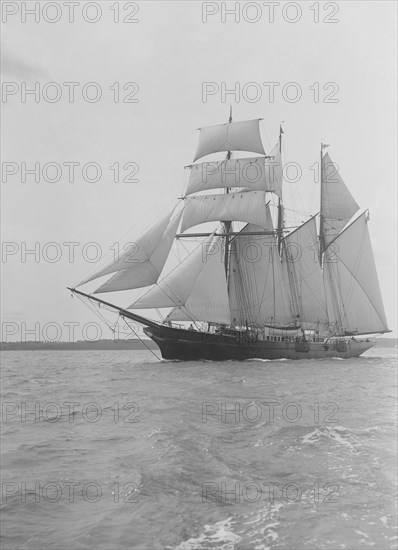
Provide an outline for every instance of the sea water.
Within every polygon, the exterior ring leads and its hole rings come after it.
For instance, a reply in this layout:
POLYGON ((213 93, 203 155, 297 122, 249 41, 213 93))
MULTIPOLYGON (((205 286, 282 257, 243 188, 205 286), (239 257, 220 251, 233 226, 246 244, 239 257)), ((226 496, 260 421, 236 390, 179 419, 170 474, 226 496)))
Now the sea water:
POLYGON ((76 351, 2 352, 2 549, 220 549, 227 550, 396 548, 396 349, 374 348, 360 358, 343 360, 188 362, 159 361, 150 351, 76 351))

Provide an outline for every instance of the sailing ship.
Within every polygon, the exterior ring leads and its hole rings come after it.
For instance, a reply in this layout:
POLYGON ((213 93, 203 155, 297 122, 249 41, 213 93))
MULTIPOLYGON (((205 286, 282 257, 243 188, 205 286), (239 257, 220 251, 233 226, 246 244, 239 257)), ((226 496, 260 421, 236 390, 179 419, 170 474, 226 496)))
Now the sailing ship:
POLYGON ((369 211, 360 209, 325 149, 328 145, 320 144, 320 212, 296 226, 287 225, 283 197, 282 126, 275 147, 266 155, 260 133, 260 119, 233 122, 231 112, 228 123, 200 128, 197 150, 192 164, 188 166, 190 174, 183 200, 136 240, 133 247, 80 283, 79 287, 104 276, 111 276, 92 293, 67 287, 76 295, 118 312, 122 318, 140 323, 145 334, 158 344, 164 359, 194 360, 292 359, 337 357, 346 358, 359 356, 376 343, 369 335, 389 333, 368 229, 369 211), (97 294, 142 288, 144 293, 125 308, 100 298, 97 294), (172 250, 184 238, 197 246, 169 272, 165 267, 172 250), (141 315, 140 310, 165 311, 160 321, 141 315), (207 231, 195 232, 190 229, 204 224, 207 231))

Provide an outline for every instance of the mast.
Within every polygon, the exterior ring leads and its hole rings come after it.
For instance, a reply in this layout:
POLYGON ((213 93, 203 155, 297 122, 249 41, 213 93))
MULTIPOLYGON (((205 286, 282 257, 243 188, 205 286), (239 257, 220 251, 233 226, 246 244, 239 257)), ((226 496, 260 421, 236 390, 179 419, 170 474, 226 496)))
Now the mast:
MULTIPOLYGON (((224 264, 226 278, 228 282, 228 276, 229 254, 230 237, 231 227, 231 222, 227 221, 229 222, 224 222, 225 241, 224 264)), ((230 107, 230 113, 228 123, 232 123, 232 104, 230 107)), ((230 160, 231 156, 231 152, 230 149, 227 153, 227 160, 230 160)), ((228 195, 230 188, 226 187, 226 193, 228 195)))
MULTIPOLYGON (((280 255, 282 240, 283 217, 283 211, 282 200, 280 196, 278 198, 278 222, 277 227, 278 251, 280 255)), ((281 155, 282 143, 282 134, 284 133, 281 125, 280 124, 279 141, 279 151, 281 155)))
POLYGON ((320 246, 319 247, 319 261, 322 266, 322 259, 323 253, 325 249, 324 228, 324 219, 322 206, 323 200, 323 178, 322 159, 323 143, 321 143, 320 154, 320 221, 319 242, 320 246))

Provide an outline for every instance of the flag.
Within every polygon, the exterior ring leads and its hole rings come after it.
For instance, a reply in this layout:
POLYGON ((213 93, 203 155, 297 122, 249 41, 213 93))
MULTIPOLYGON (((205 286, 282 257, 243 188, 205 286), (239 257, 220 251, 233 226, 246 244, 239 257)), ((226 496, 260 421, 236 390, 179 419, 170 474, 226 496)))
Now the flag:
POLYGON ((284 134, 284 132, 282 128, 282 126, 280 126, 280 134, 284 134))
POLYGON ((321 143, 321 149, 323 150, 325 148, 329 147, 329 144, 327 144, 321 143))

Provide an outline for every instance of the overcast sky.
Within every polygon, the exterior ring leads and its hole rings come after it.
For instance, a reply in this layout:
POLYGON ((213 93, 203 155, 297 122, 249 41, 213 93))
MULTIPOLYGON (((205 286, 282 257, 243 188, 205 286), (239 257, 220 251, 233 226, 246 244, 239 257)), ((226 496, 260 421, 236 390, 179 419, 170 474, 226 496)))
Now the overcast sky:
MULTIPOLYGON (((330 144, 328 152, 340 168, 340 173, 361 208, 370 208, 370 231, 389 325, 396 337, 396 249, 397 185, 396 162, 396 2, 354 0, 335 3, 300 2, 301 15, 293 5, 282 13, 281 6, 276 6, 273 23, 263 2, 240 3, 240 17, 222 14, 225 3, 150 1, 140 2, 138 12, 132 2, 119 2, 119 15, 113 2, 99 2, 101 14, 93 7, 77 6, 71 23, 67 7, 61 2, 58 10, 42 1, 37 18, 21 12, 35 3, 3 2, 3 80, 8 83, 2 105, 3 122, 2 149, 3 170, 2 191, 2 235, 7 254, 2 257, 2 321, 18 326, 14 339, 22 338, 21 325, 80 322, 77 332, 79 338, 83 324, 97 319, 65 290, 101 265, 87 261, 96 251, 86 243, 95 242, 102 250, 102 261, 112 258, 112 245, 119 240, 129 241, 171 206, 183 191, 188 173, 182 168, 193 160, 199 127, 226 122, 231 102, 235 121, 261 117, 263 141, 267 152, 276 143, 280 121, 284 121, 284 160, 300 163, 303 173, 300 183, 286 185, 286 195, 305 217, 319 210, 319 187, 310 168, 319 158, 320 141, 330 144), (90 162, 100 165, 103 177, 97 182, 83 181, 82 166, 90 162), (37 183, 31 174, 22 182, 23 162, 29 168, 38 162, 41 172, 37 183), (54 168, 43 174, 43 167, 52 161, 63 168, 60 180, 52 183, 54 168), (223 97, 220 90, 233 87, 240 83, 240 95, 223 97), (121 179, 128 174, 139 182, 114 182, 118 162, 121 179), (24 86, 31 87, 37 82, 40 96, 23 95, 24 86), (67 86, 63 82, 74 82, 74 101, 69 102, 67 86), (79 163, 71 180, 65 162, 79 163), (204 101, 202 94, 204 81, 214 93, 204 101), (266 84, 277 82, 273 103, 266 84), (33 250, 37 242, 38 257, 24 254, 24 247, 33 250), (297 102, 289 101, 299 88, 303 94, 297 102), (70 260, 68 242, 78 243, 70 260), (59 261, 51 262, 58 249, 47 243, 58 243, 59 261), (127 162, 138 164, 139 172, 132 176, 135 164, 122 168, 127 162), (96 102, 89 102, 100 89, 103 96, 96 102), (122 22, 125 17, 138 20, 134 23, 122 22), (61 91, 60 101, 50 102, 61 91), (59 86, 44 86, 53 81, 59 86)), ((114 297, 121 306, 130 303, 129 293, 114 297)), ((94 178, 94 169, 87 168, 88 178, 94 178)))

